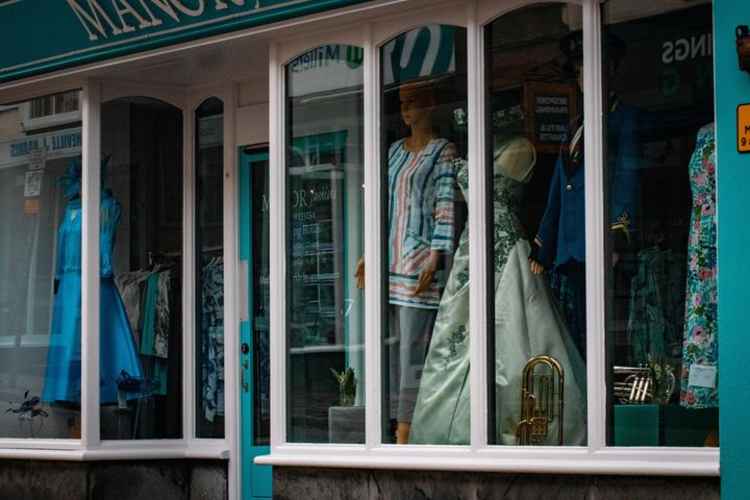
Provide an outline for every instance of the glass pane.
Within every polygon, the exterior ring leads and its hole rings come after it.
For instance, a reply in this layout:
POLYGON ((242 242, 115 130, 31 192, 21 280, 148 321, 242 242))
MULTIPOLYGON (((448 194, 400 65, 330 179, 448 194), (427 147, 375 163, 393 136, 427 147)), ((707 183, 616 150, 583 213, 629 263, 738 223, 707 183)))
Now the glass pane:
POLYGON ((80 438, 81 351, 81 223, 83 215, 81 203, 81 133, 78 124, 67 124, 67 128, 40 134, 27 134, 21 125, 23 109, 32 104, 27 102, 0 112, 0 256, 0 402, 0 438, 80 438))
POLYGON ((270 313, 269 262, 270 223, 268 199, 269 182, 268 171, 269 164, 267 150, 262 159, 251 163, 251 184, 252 188, 251 213, 251 233, 252 279, 251 283, 252 338, 253 345, 252 350, 253 361, 252 378, 253 446, 266 446, 270 444, 270 340, 269 335, 270 313))
POLYGON ((223 103, 216 97, 203 102, 196 112, 196 234, 196 364, 198 375, 196 379, 196 393, 197 409, 196 436, 202 438, 224 438, 224 319, 223 238, 223 103))
POLYGON ((382 47, 382 168, 387 226, 384 241, 387 266, 384 270, 384 287, 387 291, 383 335, 383 442, 402 444, 467 444, 469 440, 469 317, 468 234, 465 230, 467 211, 464 197, 468 187, 467 134, 466 29, 452 26, 430 25, 401 34, 382 47))
POLYGON ((613 0, 604 8, 603 67, 608 99, 606 146, 608 153, 606 167, 608 205, 607 264, 608 444, 616 446, 718 446, 718 386, 716 164, 714 135, 712 5, 708 2, 690 8, 644 5, 623 0, 613 0))
POLYGON ((556 3, 520 9, 496 19, 485 31, 487 167, 488 223, 492 248, 490 290, 496 290, 489 305, 495 335, 488 335, 494 378, 490 388, 489 442, 499 445, 584 445, 586 441, 586 409, 585 352, 586 346, 583 124, 581 7, 556 3))
POLYGON ((363 252, 363 50, 352 46, 328 45, 311 50, 289 63, 286 68, 287 95, 286 100, 287 235, 288 369, 288 441, 295 442, 364 443, 364 312, 362 283, 354 278, 363 252))
POLYGON ((102 104, 102 153, 103 157, 101 239, 101 330, 100 353, 101 435, 103 439, 153 439, 182 437, 182 239, 183 235, 182 132, 182 115, 177 108, 156 100, 144 98, 127 98, 102 104))

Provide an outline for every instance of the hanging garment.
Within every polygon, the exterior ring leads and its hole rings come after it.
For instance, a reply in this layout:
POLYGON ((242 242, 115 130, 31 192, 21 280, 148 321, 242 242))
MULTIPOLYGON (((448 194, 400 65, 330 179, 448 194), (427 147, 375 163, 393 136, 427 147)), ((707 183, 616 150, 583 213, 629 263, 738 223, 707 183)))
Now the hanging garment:
POLYGON ((719 407, 718 384, 718 367, 719 355, 717 309, 717 286, 716 163, 714 125, 710 123, 698 132, 696 147, 689 164, 689 170, 692 194, 692 209, 687 260, 687 277, 680 402, 683 407, 694 409, 719 407))
POLYGON ((124 304, 136 345, 140 345, 141 328, 142 322, 141 318, 143 297, 145 292, 145 282, 152 273, 148 271, 133 271, 119 274, 115 279, 116 284, 124 304))
POLYGON ((213 422, 216 415, 224 415, 224 320, 223 315, 224 295, 223 262, 221 258, 213 258, 207 260, 201 271, 201 364, 202 404, 204 416, 209 422, 213 422))
MULTIPOLYGON (((81 391, 81 199, 73 199, 66 206, 64 218, 59 228, 56 277, 59 282, 58 290, 54 300, 53 315, 42 400, 46 402, 64 401, 69 402, 80 402, 81 391)), ((120 204, 114 199, 109 191, 103 191, 101 200, 100 269, 100 398, 102 405, 117 402, 117 380, 123 370, 135 377, 141 376, 141 367, 127 315, 113 278, 112 255, 114 248, 116 231, 120 218, 120 204)))
MULTIPOLYGON (((523 181, 528 180, 528 173, 519 176, 514 173, 528 172, 535 163, 535 154, 532 144, 524 138, 515 138, 496 146, 493 208, 494 232, 494 274, 495 350, 494 354, 496 411, 495 437, 498 444, 517 445, 516 431, 520 418, 522 372, 527 361, 533 356, 548 355, 557 359, 563 368, 565 377, 564 422, 564 441, 566 445, 579 445, 585 442, 586 426, 585 368, 543 277, 531 273, 528 259, 530 248, 517 215, 523 181)), ((410 443, 435 444, 468 444, 470 434, 469 345, 470 341, 469 310, 469 236, 467 227, 461 236, 445 292, 441 300, 434 331, 423 373, 410 434, 410 443)), ((460 162, 457 171, 458 183, 468 200, 468 175, 466 162, 460 162)), ((556 427, 553 423, 548 444, 555 444, 556 427)))
POLYGON ((650 358, 654 360, 672 355, 672 347, 680 340, 683 325, 684 303, 680 299, 684 282, 684 255, 679 255, 669 249, 663 250, 656 246, 639 251, 637 259, 638 263, 636 275, 631 279, 629 313, 627 331, 632 351, 630 364, 646 366, 650 358))
POLYGON ((141 329, 142 333, 140 348, 141 354, 168 359, 168 342, 170 326, 169 290, 171 279, 169 270, 150 273, 146 281, 146 288, 143 301, 143 312, 141 329))
POLYGON ((432 250, 448 253, 453 251, 454 229, 455 177, 452 163, 456 153, 455 146, 444 139, 432 139, 421 151, 414 153, 406 149, 405 140, 401 139, 389 147, 388 166, 389 198, 388 204, 389 250, 389 303, 410 307, 437 309, 445 282, 444 273, 439 272, 430 287, 419 295, 415 294, 423 264, 432 250))
MULTIPOLYGON (((550 183, 546 207, 534 242, 533 257, 551 272, 551 284, 556 296, 562 305, 568 328, 577 344, 581 355, 585 358, 586 351, 585 266, 585 244, 586 240, 585 203, 584 117, 580 116, 570 125, 568 138, 562 144, 550 183)), ((624 246, 633 230, 632 223, 636 214, 640 164, 638 146, 635 133, 639 118, 637 109, 622 104, 615 94, 609 96, 609 112, 607 116, 607 146, 608 185, 610 217, 609 225, 616 248, 624 246)))

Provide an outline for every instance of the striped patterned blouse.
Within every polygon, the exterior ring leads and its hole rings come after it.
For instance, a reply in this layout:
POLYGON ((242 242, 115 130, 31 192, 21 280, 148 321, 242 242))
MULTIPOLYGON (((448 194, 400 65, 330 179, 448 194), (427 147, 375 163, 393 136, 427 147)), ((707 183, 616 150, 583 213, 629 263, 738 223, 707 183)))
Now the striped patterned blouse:
POLYGON ((445 254, 453 251, 454 231, 454 208, 456 180, 453 164, 456 154, 456 147, 445 139, 432 139, 421 151, 414 153, 406 150, 403 138, 390 146, 388 155, 389 197, 388 205, 389 239, 389 303, 420 308, 437 309, 445 282, 445 272, 438 272, 430 287, 417 296, 415 292, 420 272, 431 251, 435 250, 445 254))

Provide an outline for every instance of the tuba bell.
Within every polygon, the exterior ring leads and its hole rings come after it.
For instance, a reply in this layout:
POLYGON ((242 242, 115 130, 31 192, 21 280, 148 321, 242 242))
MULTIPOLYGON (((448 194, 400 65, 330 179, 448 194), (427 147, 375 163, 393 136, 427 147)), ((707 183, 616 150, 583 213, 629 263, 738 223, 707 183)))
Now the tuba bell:
POLYGON ((559 445, 563 445, 564 376, 564 370, 558 361, 553 357, 545 355, 540 355, 531 358, 526 364, 523 371, 521 394, 521 416, 517 431, 517 440, 519 445, 544 445, 549 437, 552 423, 556 422, 558 427, 557 438, 559 445))

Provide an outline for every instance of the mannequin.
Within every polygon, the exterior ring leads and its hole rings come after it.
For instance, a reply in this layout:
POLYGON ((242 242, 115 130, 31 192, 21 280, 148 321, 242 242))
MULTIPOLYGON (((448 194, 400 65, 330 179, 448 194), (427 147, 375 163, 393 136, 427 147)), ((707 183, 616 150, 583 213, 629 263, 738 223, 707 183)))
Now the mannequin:
MULTIPOLYGON (((447 140, 435 136, 433 115, 437 103, 433 89, 429 84, 419 82, 402 85, 399 91, 401 118, 410 131, 408 136, 393 143, 388 151, 389 203, 388 207, 389 249, 389 327, 391 340, 389 344, 390 366, 391 407, 397 406, 395 417, 397 421, 396 441, 399 445, 407 443, 425 354, 429 343, 445 279, 440 267, 453 251, 455 175, 452 163, 456 155, 456 147, 447 140)), ((355 274, 359 287, 364 286, 364 265, 360 258, 355 274)))
MULTIPOLYGON (((530 268, 535 275, 550 269, 553 288, 563 308, 567 325, 584 360, 586 352, 585 246, 584 123, 583 116, 579 116, 570 126, 567 140, 562 144, 549 189, 547 204, 529 259, 530 268)), ((609 97, 607 121, 607 164, 610 171, 610 231, 613 242, 612 265, 617 265, 620 253, 628 247, 635 209, 638 181, 638 164, 635 134, 636 126, 636 110, 622 104, 613 92, 609 97)), ((575 32, 563 39, 560 46, 569 64, 576 74, 579 89, 583 92, 583 40, 580 32, 575 32)), ((624 43, 610 34, 605 45, 609 81, 613 81, 619 63, 624 55, 624 43)))
MULTIPOLYGON (((581 357, 572 341, 545 281, 541 276, 531 273, 526 261, 530 246, 518 217, 523 187, 531 178, 536 160, 535 148, 525 137, 499 137, 494 148, 493 189, 493 259, 494 275, 495 345, 494 380, 496 407, 495 444, 516 445, 516 428, 521 415, 520 399, 523 368, 529 358, 539 355, 551 355, 560 362, 565 374, 564 436, 566 445, 582 445, 585 441, 585 369, 581 357)), ((434 334, 424 368, 410 436, 410 443, 464 445, 469 444, 470 430, 469 349, 471 330, 469 323, 469 230, 467 226, 462 233, 438 312, 434 334)), ((466 197, 468 193, 468 170, 465 161, 456 160, 458 184, 466 197)), ((553 445, 556 433, 553 429, 548 444, 553 445)))
MULTIPOLYGON (((82 211, 81 198, 81 166, 78 160, 69 165, 64 176, 59 181, 67 202, 62 223, 59 227, 53 312, 42 401, 49 403, 71 407, 80 407, 81 387, 81 236, 82 211)), ((117 402, 117 379, 123 370, 133 377, 142 377, 142 371, 134 340, 121 298, 114 284, 112 262, 116 229, 120 219, 120 205, 109 190, 103 190, 101 198, 100 242, 100 335, 101 339, 100 362, 100 400, 102 404, 117 402)), ((80 437, 80 428, 77 423, 71 423, 71 437, 80 437)))

